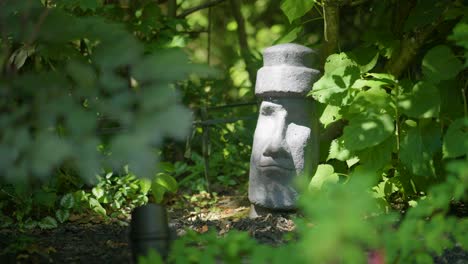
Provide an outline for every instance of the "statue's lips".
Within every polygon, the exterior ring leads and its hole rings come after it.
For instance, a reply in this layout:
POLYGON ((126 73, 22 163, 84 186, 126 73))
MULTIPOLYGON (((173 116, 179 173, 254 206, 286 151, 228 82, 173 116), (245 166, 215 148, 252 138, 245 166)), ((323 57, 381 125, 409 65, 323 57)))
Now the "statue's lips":
POLYGON ((262 162, 262 160, 258 165, 259 168, 264 169, 274 169, 291 170, 295 170, 295 168, 287 166, 286 166, 283 164, 275 162, 270 161, 266 162, 262 162))

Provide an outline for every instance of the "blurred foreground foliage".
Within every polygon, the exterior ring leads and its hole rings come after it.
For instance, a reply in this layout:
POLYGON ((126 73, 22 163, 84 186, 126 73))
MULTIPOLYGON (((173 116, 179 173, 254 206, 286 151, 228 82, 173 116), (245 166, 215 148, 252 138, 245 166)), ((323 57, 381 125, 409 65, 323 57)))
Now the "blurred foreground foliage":
POLYGON ((256 71, 261 65, 261 49, 277 43, 296 42, 321 51, 323 77, 315 83, 310 97, 317 101, 322 125, 321 163, 311 181, 306 183, 300 203, 304 217, 296 220, 299 239, 277 249, 258 244, 244 233, 230 233, 222 240, 213 233, 199 235, 191 233, 175 242, 169 260, 178 263, 214 263, 221 259, 229 263, 239 263, 241 258, 256 263, 292 262, 297 263, 364 263, 372 257, 390 263, 431 263, 434 256, 455 245, 467 249, 466 235, 468 227, 465 215, 454 217, 452 205, 467 202, 468 171, 467 102, 468 25, 466 1, 422 0, 401 1, 397 0, 243 0, 210 1, 210 9, 203 0, 180 1, 74 0, 7 1, 0 1, 0 215, 2 228, 15 223, 21 228, 53 228, 74 214, 90 209, 103 217, 117 217, 148 201, 162 202, 164 193, 176 191, 180 186, 189 191, 204 191, 210 183, 213 190, 223 190, 227 187, 245 190, 255 119, 249 118, 256 110, 256 103, 235 107, 224 105, 255 101, 253 90, 256 71), (195 63, 207 63, 225 74, 216 78, 213 70, 195 63), (199 125, 208 120, 213 121, 209 126, 199 125), (233 117, 242 119, 222 122, 233 117))

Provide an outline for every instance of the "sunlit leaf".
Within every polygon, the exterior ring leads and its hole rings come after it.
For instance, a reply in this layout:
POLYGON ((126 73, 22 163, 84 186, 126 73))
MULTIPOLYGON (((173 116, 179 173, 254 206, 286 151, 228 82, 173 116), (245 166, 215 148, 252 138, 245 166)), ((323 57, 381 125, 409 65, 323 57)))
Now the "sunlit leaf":
POLYGON ((310 10, 312 9, 316 1, 314 0, 282 0, 281 5, 280 4, 281 9, 285 14, 288 18, 290 22, 292 22, 298 18, 302 17, 304 15, 310 10))
POLYGON ((155 178, 154 181, 156 183, 162 186, 168 190, 168 191, 173 192, 173 193, 177 191, 178 187, 177 181, 173 177, 166 173, 158 173, 155 178))
POLYGON ((368 116, 364 115, 355 117, 349 121, 349 125, 344 128, 343 136, 340 139, 344 141, 344 146, 351 151, 364 149, 370 147, 377 145, 382 142, 386 139, 393 133, 394 129, 393 119, 390 115, 386 114, 376 115, 378 114, 372 114, 368 116))
POLYGON ((398 98, 398 107, 402 110, 400 111, 410 117, 423 118, 427 118, 436 117, 439 115, 440 107, 440 97, 439 93, 437 89, 432 83, 426 82, 417 82, 413 87, 411 93, 405 93, 401 94, 398 98))
POLYGON ((319 120, 323 124, 325 128, 330 124, 336 121, 341 119, 342 117, 340 113, 340 109, 342 108, 335 106, 331 105, 327 105, 324 110, 319 120))
POLYGON ((352 61, 344 52, 339 54, 333 54, 328 57, 325 64, 325 74, 318 81, 314 83, 312 90, 309 94, 316 100, 322 103, 328 103, 336 106, 340 106, 346 101, 349 94, 349 89, 358 78, 360 74, 360 70, 356 62, 352 61))
POLYGON ((446 80, 454 78, 462 69, 463 67, 462 63, 457 59, 449 47, 440 45, 435 47, 428 51, 423 59, 422 64, 422 71, 426 79, 434 83, 438 83, 442 80, 446 80))
POLYGON ((337 183, 339 179, 338 174, 334 173, 334 169, 331 165, 325 164, 319 164, 317 168, 315 175, 313 176, 311 181, 309 185, 309 189, 314 190, 320 190, 324 184, 333 183, 337 183))

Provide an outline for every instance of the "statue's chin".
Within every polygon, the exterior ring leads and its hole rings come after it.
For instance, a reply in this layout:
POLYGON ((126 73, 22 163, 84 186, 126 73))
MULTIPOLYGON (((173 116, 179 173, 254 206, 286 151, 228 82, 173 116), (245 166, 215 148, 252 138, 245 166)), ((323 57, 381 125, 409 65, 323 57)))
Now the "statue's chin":
POLYGON ((286 210, 294 209, 298 193, 293 186, 292 181, 296 174, 295 170, 289 170, 279 167, 269 166, 267 167, 253 167, 256 169, 251 169, 250 175, 249 194, 249 200, 253 203, 260 206, 271 209, 286 210))

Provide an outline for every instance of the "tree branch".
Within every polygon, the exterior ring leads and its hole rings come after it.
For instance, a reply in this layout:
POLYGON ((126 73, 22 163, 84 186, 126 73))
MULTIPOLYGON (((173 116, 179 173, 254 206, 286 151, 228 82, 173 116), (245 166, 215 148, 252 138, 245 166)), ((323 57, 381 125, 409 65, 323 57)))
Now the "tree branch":
POLYGON ((323 3, 324 27, 324 38, 323 55, 322 53, 323 62, 330 55, 336 52, 338 48, 339 44, 339 11, 340 1, 332 0, 325 0, 323 3))
POLYGON ((246 69, 249 75, 249 79, 253 87, 255 85, 256 77, 256 70, 252 62, 250 51, 247 40, 247 36, 245 28, 245 22, 240 9, 239 0, 230 0, 232 12, 237 24, 237 30, 240 48, 240 53, 246 65, 246 69))
POLYGON ((227 0, 214 0, 209 2, 208 2, 192 8, 186 10, 181 13, 182 14, 177 15, 177 18, 183 18, 197 11, 211 7, 226 1, 227 0))
POLYGON ((410 36, 405 36, 400 43, 399 54, 392 56, 385 66, 385 70, 389 73, 393 75, 398 78, 408 66, 418 52, 419 48, 423 45, 428 36, 434 31, 435 27, 431 25, 427 27, 422 31, 417 34, 410 36))
POLYGON ((168 3, 168 14, 167 12, 168 17, 174 18, 176 17, 177 7, 177 0, 169 0, 168 3))

